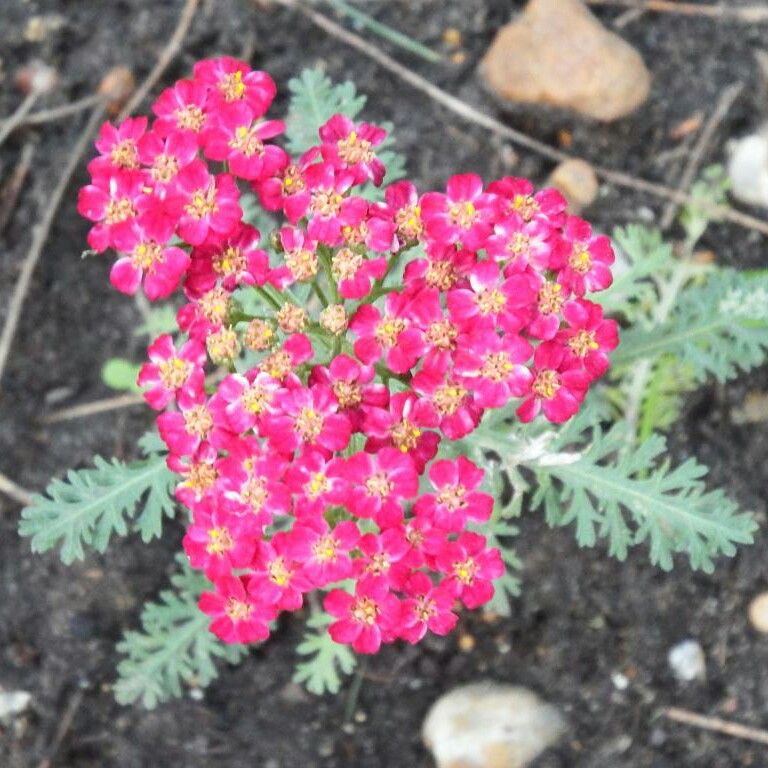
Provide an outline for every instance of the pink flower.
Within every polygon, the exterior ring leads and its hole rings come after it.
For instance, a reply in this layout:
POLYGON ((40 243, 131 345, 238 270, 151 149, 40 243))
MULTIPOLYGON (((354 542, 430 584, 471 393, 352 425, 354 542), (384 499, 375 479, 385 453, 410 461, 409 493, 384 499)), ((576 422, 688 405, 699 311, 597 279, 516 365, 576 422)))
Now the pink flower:
POLYGON ((609 366, 608 353, 614 350, 619 344, 618 324, 613 320, 603 318, 603 310, 600 305, 583 299, 577 299, 567 303, 562 312, 569 325, 557 335, 557 341, 565 347, 567 357, 580 361, 593 379, 603 375, 609 366))
POLYGON ((338 284, 339 293, 342 298, 351 300, 362 299, 370 293, 373 281, 383 278, 387 269, 387 259, 383 257, 372 259, 366 259, 362 253, 345 247, 338 250, 332 259, 332 274, 338 284))
POLYGON ((197 62, 193 70, 194 77, 211 89, 209 96, 210 105, 215 110, 220 110, 227 104, 242 101, 252 109, 256 117, 260 117, 266 113, 276 93, 275 83, 267 73, 262 71, 254 71, 244 62, 226 56, 216 59, 209 59, 197 62))
POLYGON ((385 354, 387 366, 395 373, 405 373, 414 367, 425 348, 422 331, 412 325, 409 315, 412 296, 391 291, 387 296, 385 304, 386 313, 383 317, 377 308, 369 304, 362 304, 350 321, 349 328, 358 338, 354 345, 355 354, 364 363, 373 364, 385 354))
POLYGON ((297 519, 307 519, 323 514, 328 506, 342 505, 346 501, 349 485, 343 474, 343 459, 339 458, 329 459, 319 451, 310 449, 302 452, 291 464, 286 475, 286 483, 295 496, 294 513, 297 519))
POLYGON ((354 569, 349 553, 357 546, 361 533, 353 521, 346 521, 339 523, 332 529, 322 516, 311 523, 298 524, 290 531, 286 544, 286 553, 292 558, 302 564, 304 573, 314 586, 322 587, 351 577, 354 569))
POLYGON ((392 218, 396 228, 396 235, 398 239, 398 246, 400 247, 423 238, 424 230, 419 203, 418 191, 411 181, 403 180, 393 183, 385 189, 386 215, 392 218))
POLYGON ((179 411, 166 411, 158 416, 157 423, 159 434, 173 455, 192 456, 203 442, 210 442, 218 447, 221 445, 220 430, 215 424, 204 389, 193 390, 181 390, 177 399, 179 411))
POLYGON ((455 599, 448 588, 442 585, 434 586, 428 575, 422 572, 414 572, 405 583, 404 590, 407 597, 401 604, 401 614, 399 622, 399 636, 411 644, 419 642, 426 634, 428 630, 437 635, 446 635, 453 630, 458 620, 458 615, 452 612, 455 599))
POLYGON ((576 217, 568 217, 564 232, 564 246, 567 250, 564 254, 564 264, 558 275, 558 282, 581 298, 587 292, 603 290, 611 285, 612 279, 610 267, 616 259, 609 238, 604 235, 593 237, 590 225, 585 221, 576 217))
POLYGON ((144 194, 144 177, 142 171, 123 171, 115 174, 100 174, 93 179, 92 183, 81 188, 79 192, 77 210, 85 218, 96 223, 88 233, 88 243, 95 251, 102 252, 110 246, 114 247, 117 233, 130 229, 139 213, 151 207, 152 203, 144 194))
POLYGON ((171 87, 163 91, 152 106, 152 111, 158 116, 153 125, 153 129, 159 136, 164 137, 175 131, 187 132, 193 135, 198 134, 205 125, 207 116, 206 112, 208 93, 207 87, 203 84, 194 80, 179 80, 171 87))
POLYGON ((456 598, 460 598, 466 607, 472 609, 486 603, 492 599, 494 592, 492 581, 502 576, 505 568, 498 549, 486 549, 486 538, 473 532, 464 532, 456 542, 449 542, 436 557, 437 567, 449 576, 444 583, 446 587, 456 598))
POLYGON ((354 596, 347 592, 339 589, 332 590, 324 599, 324 609, 338 620, 329 626, 329 632, 334 641, 338 643, 351 644, 355 652, 363 654, 376 653, 383 642, 389 642, 394 639, 400 613, 400 603, 385 583, 379 581, 368 583, 364 585, 358 582, 354 596))
POLYGON ((276 605, 279 610, 298 610, 303 605, 303 594, 310 591, 313 586, 302 570, 301 565, 288 555, 287 546, 289 534, 277 532, 271 541, 259 541, 253 565, 253 573, 248 584, 249 591, 268 603, 276 605))
POLYGON ((162 189, 174 184, 179 171, 187 166, 198 156, 198 143, 194 134, 188 131, 181 131, 175 130, 166 136, 162 136, 157 130, 152 130, 141 138, 138 143, 138 153, 140 161, 149 168, 149 175, 153 183, 162 189))
POLYGON ((218 423, 225 425, 234 432, 239 433, 247 432, 257 426, 264 414, 268 412, 281 385, 267 373, 252 369, 245 374, 230 374, 219 383, 216 395, 211 400, 210 407, 218 423))
POLYGON ((424 194, 421 199, 421 216, 424 222, 428 236, 444 244, 461 243, 463 247, 472 250, 483 248, 492 230, 492 223, 495 212, 495 196, 483 192, 482 178, 475 174, 453 175, 447 182, 447 194, 432 192, 424 194))
POLYGON ((261 435, 269 439, 272 448, 288 456, 301 446, 314 447, 332 452, 344 450, 349 442, 351 434, 351 425, 346 416, 338 413, 338 403, 331 390, 321 385, 315 385, 310 388, 303 387, 282 391, 276 396, 273 412, 265 415, 262 421, 261 435))
POLYGON ((284 150, 275 145, 263 143, 284 132, 285 128, 283 121, 277 120, 254 122, 255 116, 251 106, 241 101, 236 101, 222 107, 201 134, 201 138, 205 156, 213 160, 228 163, 230 172, 236 177, 255 182, 273 176, 288 164, 288 157, 284 150))
POLYGON ((317 159, 319 155, 319 150, 316 146, 305 152, 296 163, 290 162, 285 168, 278 170, 274 176, 259 180, 254 185, 262 205, 265 209, 271 211, 284 210, 289 221, 294 225, 303 216, 310 202, 310 192, 307 186, 305 176, 306 171, 317 159))
POLYGON ((182 390, 193 392, 202 387, 204 376, 202 367, 206 359, 205 348, 198 342, 190 341, 183 345, 177 355, 172 338, 168 333, 157 338, 148 349, 149 363, 145 363, 140 370, 137 382, 140 387, 150 386, 144 393, 144 397, 151 407, 160 411, 182 390))
POLYGON ((351 486, 344 504, 355 517, 370 519, 374 518, 383 527, 387 527, 387 523, 402 518, 401 501, 415 497, 418 491, 419 479, 413 461, 409 455, 391 447, 385 447, 375 454, 359 452, 346 459, 341 469, 342 474, 351 486))
POLYGON ((351 119, 340 114, 336 114, 320 127, 319 134, 323 143, 320 149, 324 159, 343 169, 350 171, 354 174, 355 183, 359 184, 370 179, 377 186, 381 185, 385 172, 385 167, 375 154, 374 148, 380 144, 386 136, 386 130, 367 123, 355 124, 351 119))
POLYGON ((499 408, 505 406, 511 397, 519 397, 527 392, 532 378, 531 372, 524 365, 530 358, 533 350, 529 342, 519 335, 510 334, 500 337, 493 331, 484 331, 465 337, 464 344, 460 344, 454 356, 454 372, 467 389, 474 394, 476 403, 483 408, 499 408))
POLYGON ((116 249, 124 254, 114 264, 110 273, 110 282, 117 290, 130 295, 135 294, 143 279, 144 292, 151 301, 169 296, 178 286, 190 263, 189 254, 181 248, 167 245, 173 234, 174 222, 165 216, 142 216, 131 220, 131 225, 115 231, 113 238, 116 249))
POLYGON ((534 194, 534 186, 529 180, 522 178, 507 177, 489 184, 488 192, 497 196, 501 216, 517 215, 526 223, 543 216, 552 226, 561 226, 565 219, 567 202, 563 195, 557 189, 546 189, 534 194))
POLYGON ((188 529, 183 541, 183 545, 193 567, 202 569, 208 578, 214 580, 221 577, 230 575, 233 569, 248 568, 254 555, 256 537, 259 532, 254 521, 246 517, 237 517, 223 511, 214 503, 197 504, 192 523, 188 529))
POLYGON ((216 592, 203 592, 200 597, 199 608, 203 613, 212 617, 209 627, 211 632, 226 643, 249 643, 266 640, 270 633, 268 623, 277 617, 277 608, 259 600, 246 586, 249 582, 247 577, 222 576, 215 581, 216 592))
POLYGON ((380 581, 393 589, 400 589, 408 573, 407 567, 399 567, 400 562, 409 551, 410 546, 405 536, 405 528, 401 526, 391 527, 379 534, 368 533, 361 538, 358 547, 363 555, 354 561, 358 580, 362 588, 367 588, 374 582, 380 581))
POLYGON ((432 521, 434 525, 449 532, 456 533, 463 531, 466 527, 468 519, 485 522, 491 517, 494 501, 492 496, 475 490, 482 482, 485 472, 461 455, 457 460, 442 459, 434 462, 429 468, 429 478, 438 493, 421 495, 414 505, 414 512, 417 516, 426 517, 432 521))
POLYGON ((431 422, 431 413, 429 405, 418 398, 415 394, 406 391, 397 393, 391 397, 388 408, 373 407, 365 408, 363 431, 368 437, 365 447, 366 452, 375 453, 387 446, 394 446, 403 454, 407 453, 413 459, 417 473, 421 474, 424 466, 436 455, 440 438, 438 434, 425 429, 431 422))
POLYGON ((545 417, 551 422, 560 423, 567 420, 577 412, 590 382, 590 375, 581 368, 579 362, 575 361, 566 354, 566 348, 556 342, 545 342, 535 349, 534 358, 535 369, 528 383, 527 399, 517 408, 516 413, 522 422, 529 422, 543 409, 545 417))
POLYGON ((529 266, 540 272, 549 269, 553 247, 551 242, 553 231, 551 223, 542 215, 527 221, 517 213, 496 222, 494 229, 494 234, 489 237, 486 246, 486 251, 495 261, 506 264, 505 273, 525 271, 529 266))
POLYGON ((266 252, 257 247, 261 237, 259 231, 250 225, 239 223, 223 241, 217 234, 211 237, 192 251, 189 276, 185 284, 185 293, 192 298, 198 298, 203 294, 215 287, 219 281, 224 289, 231 292, 241 285, 263 285, 267 280, 269 272, 269 258, 266 252))
POLYGON ((524 327, 530 318, 532 305, 537 295, 538 282, 535 277, 526 273, 516 274, 507 279, 503 278, 499 267, 495 262, 486 260, 477 264, 470 273, 468 288, 455 288, 449 291, 446 298, 450 317, 460 329, 476 331, 481 327, 500 328, 509 333, 516 333, 524 327))
POLYGON ((480 422, 484 411, 476 402, 464 383, 457 378, 446 376, 446 368, 437 361, 428 363, 426 359, 423 368, 412 378, 411 387, 431 410, 430 426, 439 427, 449 440, 458 440, 472 432, 480 422))
POLYGON ((177 177, 177 186, 182 196, 183 203, 178 226, 179 236, 192 245, 201 245, 211 231, 223 236, 229 235, 241 220, 242 212, 239 203, 239 191, 232 177, 226 174, 210 175, 204 162, 198 159, 180 171, 177 177))
POLYGON ((95 146, 101 155, 88 163, 88 170, 92 176, 139 169, 140 161, 137 145, 146 130, 148 120, 145 116, 137 118, 126 118, 117 128, 107 121, 102 125, 95 146))

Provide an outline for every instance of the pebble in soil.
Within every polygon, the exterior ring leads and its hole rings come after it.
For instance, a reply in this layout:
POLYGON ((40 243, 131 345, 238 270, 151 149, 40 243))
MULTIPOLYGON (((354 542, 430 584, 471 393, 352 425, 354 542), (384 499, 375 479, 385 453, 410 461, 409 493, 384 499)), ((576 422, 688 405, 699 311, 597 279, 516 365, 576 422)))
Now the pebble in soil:
POLYGON ((619 36, 606 29, 579 0, 531 0, 522 15, 500 30, 480 65, 481 75, 491 91, 504 102, 544 105, 567 109, 596 120, 609 122, 626 116, 643 104, 650 93, 651 77, 639 53, 619 36))
POLYGON ((454 689, 437 700, 428 713, 422 729, 423 740, 432 753, 439 768, 523 768, 557 740, 565 730, 565 721, 557 709, 526 688, 490 683, 476 683, 454 689))

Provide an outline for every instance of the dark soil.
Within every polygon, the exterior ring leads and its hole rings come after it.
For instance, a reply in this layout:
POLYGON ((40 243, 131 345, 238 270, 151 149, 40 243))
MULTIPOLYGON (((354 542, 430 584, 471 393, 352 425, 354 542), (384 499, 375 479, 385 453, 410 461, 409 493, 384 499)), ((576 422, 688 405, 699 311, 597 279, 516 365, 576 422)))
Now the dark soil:
MULTIPOLYGON (((315 700, 290 683, 300 622, 286 621, 271 642, 236 669, 227 669, 199 700, 188 697, 150 712, 116 705, 109 690, 117 660, 114 645, 125 629, 137 626, 141 603, 165 585, 182 532, 173 527, 163 542, 144 547, 137 538, 115 542, 106 555, 66 568, 54 553, 35 557, 16 535, 19 507, 0 496, 0 687, 32 693, 31 710, 12 724, 0 725, 0 764, 5 768, 36 766, 49 754, 66 710, 81 700, 52 764, 72 768, 170 766, 352 766, 376 768, 432 765, 419 739, 420 723, 432 700, 459 683, 485 678, 528 685, 564 710, 570 722, 569 736, 535 763, 538 768, 767 766, 765 747, 676 725, 658 715, 663 706, 680 706, 758 726, 768 725, 768 642, 748 625, 745 611, 751 597, 766 588, 767 539, 721 563, 714 577, 690 573, 682 563, 671 575, 654 570, 640 551, 620 565, 601 551, 578 551, 571 530, 548 531, 537 513, 524 515, 517 547, 525 564, 523 596, 515 600, 513 618, 490 622, 470 615, 460 631, 476 640, 473 651, 460 651, 456 637, 427 642, 416 648, 390 647, 369 662, 352 725, 342 726, 347 693, 315 700), (681 686, 672 679, 665 656, 671 645, 688 637, 699 639, 708 658, 708 681, 681 686), (628 689, 619 692, 610 678, 617 671, 629 677, 628 689)), ((26 303, 0 396, 0 470, 28 488, 42 489, 51 476, 88 463, 94 453, 130 457, 151 416, 140 407, 43 428, 37 419, 47 411, 109 395, 98 374, 102 362, 115 354, 140 359, 143 340, 134 337, 137 308, 107 286, 108 260, 80 260, 87 228, 74 212, 77 187, 85 181, 84 162, 54 226, 26 303)), ((552 166, 525 153, 512 168, 499 140, 445 112, 364 58, 286 10, 264 10, 243 0, 210 0, 202 9, 165 82, 189 72, 194 60, 223 53, 248 56, 254 65, 271 71, 284 95, 287 80, 305 67, 322 64, 335 79, 352 78, 369 97, 368 118, 392 121, 419 186, 441 185, 451 173, 477 171, 489 177, 512 172, 543 181, 552 166)), ((705 160, 722 161, 724 140, 755 125, 760 118, 760 88, 752 51, 768 42, 766 27, 647 13, 621 33, 640 49, 655 77, 651 100, 636 114, 611 126, 595 125, 570 116, 527 112, 506 116, 511 125, 553 144, 564 129, 573 135, 572 151, 608 166, 667 182, 675 180, 680 160, 664 160, 673 126, 697 112, 709 113, 725 86, 740 80, 746 87, 705 160)), ((9 114, 19 101, 11 73, 34 56, 58 67, 61 87, 48 103, 61 104, 90 93, 108 67, 125 63, 143 78, 175 26, 182 2, 150 0, 3 0, 0 11, 0 51, 5 77, 0 83, 0 114, 9 114), (24 40, 30 18, 54 14, 63 22, 39 43, 24 40)), ((728 413, 750 390, 768 387, 764 371, 724 388, 709 388, 691 396, 686 418, 671 440, 676 459, 694 455, 712 467, 711 479, 765 521, 763 462, 768 442, 764 426, 733 426, 728 413)), ((431 66, 397 51, 404 62, 470 103, 496 111, 479 87, 475 67, 495 31, 521 3, 496 0, 371 0, 366 5, 377 17, 440 50, 446 27, 462 30, 466 62, 431 66)), ((0 151, 0 178, 7 178, 25 141, 37 144, 33 170, 0 241, 0 323, 35 223, 84 121, 80 119, 14 135, 0 151)), ((588 214, 602 228, 659 215, 659 201, 606 186, 588 214)), ((753 268, 765 262, 766 244, 737 227, 714 227, 703 242, 724 263, 753 268)), ((610 23, 620 13, 600 8, 600 17, 610 23)))

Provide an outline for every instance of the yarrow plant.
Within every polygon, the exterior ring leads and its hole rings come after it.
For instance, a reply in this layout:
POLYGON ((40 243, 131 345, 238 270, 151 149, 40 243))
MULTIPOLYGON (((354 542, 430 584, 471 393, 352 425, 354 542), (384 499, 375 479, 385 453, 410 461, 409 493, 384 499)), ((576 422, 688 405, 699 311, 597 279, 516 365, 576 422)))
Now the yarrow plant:
MULTIPOLYGON (((499 512, 524 484, 516 467, 533 461, 550 522, 568 522, 559 497, 592 507, 590 527, 602 526, 601 535, 624 536, 620 510, 635 500, 605 495, 604 522, 590 499, 601 479, 572 476, 579 464, 603 460, 616 446, 603 449, 598 436, 578 454, 566 453, 572 423, 619 343, 618 324, 597 299, 610 288, 615 257, 610 239, 566 211, 566 200, 554 189, 536 190, 528 180, 509 177, 486 184, 475 173, 451 176, 444 191, 420 191, 405 178, 386 185, 386 130, 355 118, 361 104, 309 73, 294 88, 316 87, 335 107, 348 103, 352 114, 333 113, 319 123, 314 144, 292 154, 279 145, 285 122, 266 117, 277 90, 270 76, 230 57, 198 62, 192 75, 164 91, 153 105, 154 121, 141 117, 102 127, 77 210, 93 224, 87 239, 93 251, 117 253, 109 278, 117 290, 158 300, 179 292, 185 300, 176 316, 177 329, 154 338, 137 381, 155 411, 159 437, 146 440, 147 462, 134 467, 116 462, 70 480, 79 491, 66 500, 77 504, 122 485, 134 489, 104 517, 82 511, 77 530, 43 498, 25 516, 21 530, 42 550, 63 538, 67 559, 82 556, 82 541, 103 549, 112 531, 123 532, 150 480, 157 496, 140 529, 150 539, 168 510, 167 487, 188 513, 183 549, 191 571, 177 585, 186 599, 166 596, 150 622, 160 661, 144 647, 123 672, 143 674, 138 690, 122 690, 124 701, 141 696, 150 705, 168 695, 161 686, 147 693, 150 673, 185 677, 213 677, 187 661, 168 674, 172 642, 174 621, 211 632, 227 645, 265 641, 279 614, 322 604, 312 625, 358 653, 370 654, 399 639, 414 644, 430 633, 445 635, 457 625, 459 607, 475 609, 494 599, 494 581, 511 591, 505 537, 515 532, 499 512), (196 602, 203 624, 185 609, 196 602)), ((628 457, 622 470, 644 502, 657 496, 691 508, 719 506, 734 532, 692 531, 707 547, 698 564, 748 538, 752 522, 703 492, 697 466, 646 476, 647 466, 628 457)), ((659 524, 669 534, 658 560, 675 551, 693 551, 670 519, 659 524)), ((189 632, 206 655, 230 655, 189 632)), ((650 511, 636 539, 656 536, 650 511)), ((325 652, 317 635, 301 653, 325 652)), ((300 671, 312 689, 334 689, 300 671)), ((54 501, 65 496, 60 483, 48 490, 54 501)), ((349 669, 349 657, 339 651, 333 661, 349 669)), ((646 464, 664 448, 646 449, 646 464)))
POLYGON ((335 620, 328 628, 331 637, 361 653, 375 653, 383 643, 448 633, 457 622, 456 605, 476 608, 489 601, 504 567, 500 552, 467 525, 490 520, 494 498, 478 490, 485 473, 466 457, 440 458, 440 442, 464 439, 476 429, 488 409, 513 408, 523 423, 542 413, 550 422, 564 422, 577 412, 592 382, 608 369, 608 354, 618 345, 617 327, 588 296, 609 286, 614 255, 607 237, 594 235, 588 223, 566 213, 566 201, 557 190, 536 191, 526 179, 506 178, 487 185, 474 173, 451 177, 444 192, 420 192, 406 179, 386 187, 383 202, 371 202, 360 190, 368 182, 381 186, 387 170, 377 153, 386 131, 337 113, 319 128, 318 144, 296 158, 270 141, 284 132, 284 122, 265 118, 277 90, 270 76, 229 57, 197 63, 192 80, 180 80, 154 103, 155 122, 140 118, 103 126, 77 210, 94 224, 87 238, 94 251, 117 250, 110 282, 120 291, 160 300, 182 286, 187 302, 176 315, 182 339, 165 334, 153 341, 138 380, 151 407, 163 411, 156 421, 170 468, 180 476, 175 495, 191 514, 183 546, 193 568, 201 569, 214 586, 199 599, 212 631, 227 643, 265 640, 279 612, 299 609, 310 591, 329 590, 322 605, 335 620), (287 220, 272 236, 273 256, 259 247, 263 235, 243 219, 240 195, 252 189, 265 209, 287 220), (259 314, 246 313, 233 294, 247 286, 262 300, 259 314), (319 301, 303 305, 288 290, 301 282, 309 285, 319 301), (206 366, 225 368, 228 375, 206 386, 206 366), (383 283, 400 261, 404 268, 397 288, 383 283))

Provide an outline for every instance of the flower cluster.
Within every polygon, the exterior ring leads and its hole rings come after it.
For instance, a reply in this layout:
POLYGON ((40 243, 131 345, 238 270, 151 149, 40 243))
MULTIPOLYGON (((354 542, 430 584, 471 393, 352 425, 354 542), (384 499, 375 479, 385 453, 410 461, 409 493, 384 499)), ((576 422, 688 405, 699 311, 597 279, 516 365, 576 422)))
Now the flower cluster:
POLYGON ((542 413, 551 422, 564 422, 578 410, 592 381, 603 374, 618 340, 617 327, 587 295, 610 285, 613 254, 607 237, 594 235, 588 223, 566 213, 565 199, 555 190, 536 192, 526 179, 506 178, 486 186, 475 174, 452 176, 445 192, 419 193, 409 180, 387 186, 382 203, 369 200, 365 190, 381 185, 386 169, 376 153, 386 135, 381 128, 336 115, 320 128, 318 145, 296 159, 270 141, 284 131, 283 122, 264 118, 276 91, 271 77, 229 57, 197 63, 192 79, 179 81, 156 100, 152 126, 144 117, 102 127, 89 185, 80 190, 79 211, 93 223, 88 242, 96 251, 117 250, 110 281, 125 294, 142 288, 151 300, 167 296, 182 284, 186 302, 178 313, 179 338, 164 335, 154 341, 139 379, 169 451, 168 465, 180 475, 176 496, 192 513, 184 544, 192 566, 203 570, 215 587, 200 600, 214 633, 229 643, 263 640, 278 612, 300 608, 308 592, 322 589, 332 637, 365 654, 399 638, 412 642, 453 629, 458 605, 474 608, 490 600, 503 567, 500 555, 474 527, 491 519, 494 499, 480 490, 484 472, 466 458, 441 458, 440 443, 469 437, 488 409, 514 407, 521 422, 542 413), (263 208, 286 221, 266 239, 242 217, 241 193, 256 195, 263 208), (260 311, 247 313, 245 297, 258 298, 260 311), (314 291, 310 300, 297 300, 301 283, 314 291))

